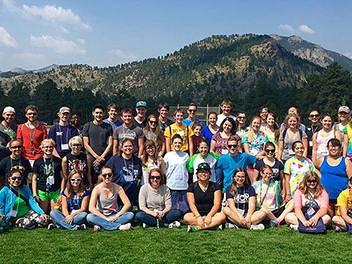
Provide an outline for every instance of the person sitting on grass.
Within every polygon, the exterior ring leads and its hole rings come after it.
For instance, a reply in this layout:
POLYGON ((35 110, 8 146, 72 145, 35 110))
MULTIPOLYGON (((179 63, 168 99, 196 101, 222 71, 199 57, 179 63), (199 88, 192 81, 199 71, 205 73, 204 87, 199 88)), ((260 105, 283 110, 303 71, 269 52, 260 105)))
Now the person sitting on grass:
POLYGON ((127 230, 131 228, 130 222, 134 219, 134 214, 128 211, 131 206, 131 204, 126 194, 121 186, 112 182, 113 173, 111 168, 103 167, 99 176, 99 177, 102 182, 95 186, 92 192, 89 207, 90 212, 87 217, 87 222, 92 225, 94 225, 93 230, 95 232, 100 231, 102 228, 109 231, 118 229, 121 230, 127 230), (122 204, 119 204, 121 200, 122 204))
POLYGON ((339 230, 346 231, 352 234, 352 178, 350 178, 348 188, 341 192, 338 197, 337 200, 337 208, 338 206, 337 214, 332 218, 332 222, 336 225, 336 231, 341 231, 339 230))
POLYGON ((211 169, 207 162, 198 164, 197 173, 198 181, 191 184, 190 185, 187 192, 187 198, 191 212, 184 215, 184 221, 189 225, 187 230, 188 232, 193 231, 206 229, 210 229, 218 227, 221 229, 222 225, 225 221, 226 217, 221 211, 221 192, 220 188, 216 183, 209 181, 210 177, 210 173, 211 169))
POLYGON ((249 183, 249 178, 247 172, 241 168, 237 168, 234 173, 232 181, 232 185, 229 186, 226 191, 227 205, 223 210, 229 221, 226 225, 227 228, 236 228, 240 227, 244 228, 257 230, 264 229, 264 224, 252 225, 251 218, 255 210, 256 198, 256 194, 254 189, 249 183))
POLYGON ((272 226, 274 227, 280 225, 281 222, 284 221, 286 215, 292 210, 292 206, 288 205, 286 209, 284 205, 281 205, 280 185, 279 181, 274 180, 273 175, 273 170, 270 166, 265 164, 261 167, 260 172, 261 179, 253 184, 256 194, 256 207, 257 211, 254 212, 251 218, 253 223, 265 223, 265 220, 270 220, 272 226))
POLYGON ((140 210, 135 217, 138 222, 142 223, 144 229, 146 226, 159 227, 167 226, 170 228, 179 227, 182 225, 177 221, 182 217, 182 212, 175 209, 171 210, 171 196, 170 191, 164 182, 164 176, 159 168, 154 168, 150 170, 148 182, 141 187, 139 194, 139 206, 140 210))
POLYGON ((48 225, 48 230, 56 227, 58 228, 71 230, 86 229, 86 219, 89 200, 89 190, 85 188, 82 172, 74 170, 69 173, 66 185, 66 189, 61 192, 61 201, 62 211, 55 209, 50 212, 50 215, 54 223, 48 225))
POLYGON ((317 173, 313 172, 308 172, 305 176, 298 189, 295 191, 293 200, 294 212, 289 213, 285 218, 286 223, 289 224, 291 229, 298 230, 302 232, 306 232, 307 230, 315 228, 329 224, 331 219, 328 214, 329 202, 329 198, 327 193, 320 183, 320 179, 317 173))
POLYGON ((8 186, 5 186, 0 192, 0 219, 6 223, 6 227, 10 227, 15 223, 18 228, 32 229, 36 227, 42 227, 46 225, 49 218, 40 207, 36 200, 34 198, 28 186, 24 184, 23 177, 23 171, 17 168, 12 168, 8 176, 8 186))

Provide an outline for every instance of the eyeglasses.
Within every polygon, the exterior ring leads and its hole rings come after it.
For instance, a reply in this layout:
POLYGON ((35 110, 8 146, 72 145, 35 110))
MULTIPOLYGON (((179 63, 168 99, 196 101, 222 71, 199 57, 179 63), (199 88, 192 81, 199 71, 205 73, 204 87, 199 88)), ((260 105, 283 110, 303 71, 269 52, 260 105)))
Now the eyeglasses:
POLYGON ((11 180, 16 181, 17 180, 18 181, 22 181, 22 177, 14 176, 13 177, 12 175, 11 180))
POLYGON ((14 149, 21 149, 23 147, 21 146, 12 146, 9 148, 14 149))
POLYGON ((51 146, 43 146, 43 148, 48 149, 53 149, 55 147, 51 146))
POLYGON ((319 117, 319 114, 312 114, 310 115, 308 116, 310 117, 319 117))
POLYGON ((272 176, 274 174, 272 173, 262 173, 263 176, 272 176))
POLYGON ((150 119, 149 123, 152 124, 157 124, 157 121, 151 121, 150 119))
POLYGON ((81 182, 81 179, 70 179, 70 180, 72 183, 75 182, 81 182))
POLYGON ((82 146, 82 144, 72 144, 72 147, 77 147, 82 146))
POLYGON ((238 116, 237 119, 245 119, 247 117, 243 116, 238 116))
POLYGON ((26 114, 29 115, 33 115, 34 116, 38 114, 36 113, 30 112, 26 114))
POLYGON ((188 109, 189 112, 196 112, 198 110, 192 109, 188 109))
POLYGON ((337 114, 342 115, 348 115, 348 113, 344 112, 340 112, 337 114))
POLYGON ((150 180, 161 180, 161 176, 150 176, 150 180))
POLYGON ((109 178, 113 176, 113 173, 106 173, 101 175, 105 178, 109 178))
POLYGON ((275 151, 275 149, 266 149, 265 152, 272 153, 276 152, 275 151))
POLYGON ((228 145, 228 148, 237 148, 238 145, 228 145))

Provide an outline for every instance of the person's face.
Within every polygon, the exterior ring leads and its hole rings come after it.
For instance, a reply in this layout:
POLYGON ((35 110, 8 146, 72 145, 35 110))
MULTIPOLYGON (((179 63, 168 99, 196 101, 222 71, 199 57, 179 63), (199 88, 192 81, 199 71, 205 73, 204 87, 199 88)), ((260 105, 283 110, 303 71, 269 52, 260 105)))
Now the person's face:
POLYGON ((177 151, 181 150, 182 144, 182 140, 178 138, 176 138, 175 140, 174 138, 173 144, 174 150, 177 151))
POLYGON ((228 115, 230 115, 232 108, 229 104, 225 104, 221 106, 221 111, 222 109, 223 114, 228 115))
POLYGON ((328 146, 328 151, 330 156, 333 157, 340 156, 341 152, 341 147, 339 146, 334 146, 333 144, 329 143, 328 146))
POLYGON ((342 123, 347 121, 349 116, 349 114, 345 112, 339 112, 338 115, 339 122, 343 122, 342 123))
POLYGON ((176 113, 175 116, 175 122, 179 124, 181 124, 184 118, 184 114, 182 113, 176 113))
POLYGON ((275 148, 273 146, 270 145, 266 146, 265 151, 265 152, 268 157, 274 157, 275 153, 275 148))
POLYGON ((252 126, 253 131, 258 132, 260 128, 261 124, 261 120, 259 118, 255 118, 255 120, 254 118, 251 124, 251 128, 252 126))
POLYGON ((12 154, 16 156, 20 156, 21 154, 22 148, 22 144, 19 142, 15 141, 11 143, 10 150, 12 154))
POLYGON ((19 187, 21 185, 23 178, 19 172, 14 172, 8 179, 10 185, 16 188, 17 187, 19 187))
POLYGON ((229 142, 228 140, 227 148, 230 154, 233 155, 237 153, 238 151, 238 142, 234 140, 230 140, 229 142))
POLYGON ((234 181, 237 186, 243 186, 245 182, 245 173, 243 172, 237 172, 234 177, 234 181))
POLYGON ((153 171, 149 177, 151 186, 156 189, 160 187, 161 181, 161 176, 158 171, 153 171))
POLYGON ((293 128, 293 129, 297 128, 298 121, 297 120, 295 117, 290 117, 288 121, 288 126, 289 128, 293 128))
POLYGON ((206 142, 201 142, 199 146, 199 152, 202 157, 205 157, 208 153, 208 146, 206 142))
POLYGON ((237 120, 239 123, 239 124, 241 127, 245 124, 246 120, 246 115, 243 113, 242 113, 237 116, 237 120))
POLYGON ((261 173, 261 174, 263 181, 263 182, 268 183, 270 180, 273 174, 271 170, 267 168, 265 168, 261 173))
POLYGON ((315 179, 308 179, 307 182, 307 187, 313 189, 315 189, 317 186, 317 180, 315 179))
POLYGON ((267 117, 267 124, 269 127, 273 127, 275 124, 275 119, 273 115, 269 114, 267 117))
POLYGON ((78 154, 80 153, 82 148, 82 144, 81 144, 78 142, 73 142, 70 146, 72 151, 74 154, 78 154))
POLYGON ((194 118, 196 115, 197 107, 195 106, 189 106, 188 110, 187 110, 189 117, 194 118))
POLYGON ((125 155, 129 155, 132 154, 133 150, 133 146, 132 142, 128 141, 127 141, 123 143, 122 147, 122 151, 125 155))
POLYGON ((288 110, 288 114, 296 114, 297 116, 298 113, 297 108, 293 107, 290 107, 288 110))
POLYGON ((197 172, 198 181, 199 180, 204 182, 209 181, 210 176, 210 172, 207 170, 201 170, 197 172))
POLYGON ((311 113, 310 111, 309 118, 310 122, 314 125, 318 124, 320 116, 319 115, 318 111, 312 111, 311 113))
POLYGON ((169 110, 167 108, 163 107, 159 109, 160 116, 164 118, 166 118, 168 115, 169 110))
POLYGON ((108 112, 109 119, 112 120, 116 120, 118 116, 118 112, 116 108, 111 107, 108 112))
POLYGON ((102 177, 105 183, 111 183, 113 174, 112 170, 109 168, 103 168, 101 174, 102 177))
POLYGON ((323 127, 323 128, 327 129, 331 129, 332 125, 332 120, 330 116, 325 116, 321 121, 321 123, 323 127))
POLYGON ((75 126, 79 126, 80 124, 80 119, 79 115, 75 114, 73 114, 71 118, 71 123, 75 126))
POLYGON ((153 117, 151 117, 148 122, 150 127, 150 128, 155 129, 157 127, 158 123, 157 119, 153 117))
POLYGON ((146 109, 145 107, 139 107, 137 108, 136 109, 137 115, 140 117, 145 117, 146 109))
POLYGON ((126 112, 122 114, 122 119, 124 123, 128 125, 131 124, 132 120, 132 113, 126 112))
POLYGON ((94 120, 98 121, 99 122, 103 120, 104 111, 102 109, 96 108, 92 113, 94 120))
POLYGON ((268 115, 268 109, 266 108, 262 108, 261 113, 260 111, 260 116, 262 120, 266 120, 268 115))
POLYGON ((223 124, 223 131, 226 133, 231 133, 232 125, 233 124, 229 121, 225 121, 223 124))
POLYGON ((146 152, 148 156, 154 156, 156 149, 154 145, 149 145, 147 146, 146 147, 146 152))
POLYGON ((200 136, 201 132, 201 126, 196 126, 193 131, 195 132, 193 133, 197 136, 200 136))
POLYGON ((37 112, 38 111, 34 110, 29 109, 26 113, 25 115, 28 121, 33 122, 37 120, 37 112))
POLYGON ((41 147, 41 148, 44 153, 44 154, 48 155, 52 155, 54 147, 52 144, 47 142, 48 143, 44 143, 41 147))
POLYGON ((217 115, 215 114, 210 114, 208 118, 208 122, 209 124, 214 126, 216 123, 217 119, 217 115))
POLYGON ((294 148, 294 150, 296 157, 303 157, 304 149, 305 151, 303 144, 301 143, 297 143, 294 148))
POLYGON ((3 117, 6 123, 10 124, 14 121, 15 117, 15 113, 11 112, 6 112, 2 114, 3 117))
POLYGON ((64 122, 68 122, 70 119, 70 114, 69 112, 65 112, 63 113, 59 113, 58 116, 60 120, 60 121, 64 122))
POLYGON ((77 173, 75 174, 71 177, 70 182, 71 186, 75 188, 76 186, 76 188, 80 186, 82 180, 81 176, 77 173))

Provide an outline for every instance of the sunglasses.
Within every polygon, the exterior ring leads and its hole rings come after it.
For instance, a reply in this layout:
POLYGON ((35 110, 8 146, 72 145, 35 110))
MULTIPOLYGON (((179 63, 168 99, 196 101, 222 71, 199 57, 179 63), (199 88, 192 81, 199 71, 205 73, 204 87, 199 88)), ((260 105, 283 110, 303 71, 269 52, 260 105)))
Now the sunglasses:
POLYGON ((21 181, 22 181, 22 177, 14 176, 13 177, 12 175, 11 180, 16 181, 16 180, 21 181))
POLYGON ((69 181, 74 182, 81 182, 81 179, 72 179, 69 181))
POLYGON ((21 146, 12 146, 9 148, 14 149, 21 149, 23 147, 21 146))
POLYGON ((152 124, 157 124, 157 121, 151 121, 150 119, 149 123, 152 124))
POLYGON ((72 144, 73 147, 77 147, 82 146, 82 144, 72 144))
POLYGON ((272 153, 276 152, 275 151, 274 149, 266 149, 265 152, 272 153))
POLYGON ((247 117, 239 116, 238 115, 237 119, 245 119, 247 117))
POLYGON ((150 176, 150 180, 156 180, 154 179, 158 180, 161 180, 161 176, 150 176))
POLYGON ((311 114, 313 115, 309 115, 309 117, 319 117, 319 114, 311 114))
POLYGON ((113 173, 106 173, 101 175, 105 178, 109 178, 113 176, 113 173))
POLYGON ((228 145, 228 148, 237 148, 238 145, 228 145))
POLYGON ((192 109, 188 109, 189 112, 196 112, 197 110, 192 109))
POLYGON ((316 183, 318 181, 314 180, 308 180, 307 183, 316 183))

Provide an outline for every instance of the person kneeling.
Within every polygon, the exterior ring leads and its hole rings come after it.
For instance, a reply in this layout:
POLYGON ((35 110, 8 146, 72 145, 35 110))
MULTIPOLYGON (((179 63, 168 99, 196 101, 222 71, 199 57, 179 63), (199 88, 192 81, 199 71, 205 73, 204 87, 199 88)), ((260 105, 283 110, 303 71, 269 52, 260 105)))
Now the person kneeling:
POLYGON ((83 180, 83 176, 81 172, 74 170, 69 173, 65 191, 64 189, 61 194, 61 201, 62 211, 61 211, 55 209, 50 212, 50 216, 55 224, 49 224, 47 229, 51 229, 56 227, 59 228, 71 230, 86 229, 86 225, 85 225, 89 200, 89 190, 85 188, 83 180))
POLYGON ((198 180, 190 185, 187 192, 187 198, 191 212, 184 215, 184 221, 189 225, 187 231, 194 231, 204 229, 209 229, 217 227, 221 228, 222 223, 224 223, 226 218, 224 214, 220 212, 221 208, 221 194, 220 187, 216 183, 209 181, 210 177, 210 168, 209 164, 204 162, 199 164, 197 170, 197 174, 198 180))
POLYGON ((294 213, 289 213, 285 219, 287 224, 290 224, 291 229, 297 230, 304 233, 324 233, 326 230, 326 225, 330 223, 331 219, 327 213, 329 206, 329 198, 327 193, 320 183, 319 176, 314 172, 308 172, 305 176, 299 187, 295 192, 293 201, 294 205, 294 213))
POLYGON ((177 221, 182 217, 182 212, 176 209, 171 210, 171 196, 170 191, 164 183, 164 178, 159 168, 155 168, 150 170, 148 183, 142 186, 139 195, 139 206, 141 211, 137 212, 135 217, 137 221, 143 224, 143 227, 149 226, 158 227, 167 226, 170 228, 179 227, 182 225, 177 221))
POLYGON ((92 225, 94 225, 93 231, 98 231, 102 228, 109 231, 118 229, 121 230, 127 230, 131 228, 131 222, 134 218, 134 214, 128 211, 131 206, 131 204, 126 194, 121 186, 112 182, 113 173, 111 168, 103 167, 99 176, 103 181, 97 185, 95 187, 92 192, 89 207, 90 214, 87 217, 87 222, 92 225), (121 199, 123 206, 119 205, 121 199))
POLYGON ((332 221, 336 226, 336 231, 342 230, 347 232, 352 233, 352 210, 351 206, 352 202, 352 178, 350 178, 349 181, 349 187, 340 193, 337 199, 337 204, 338 208, 337 215, 333 217, 332 221))

